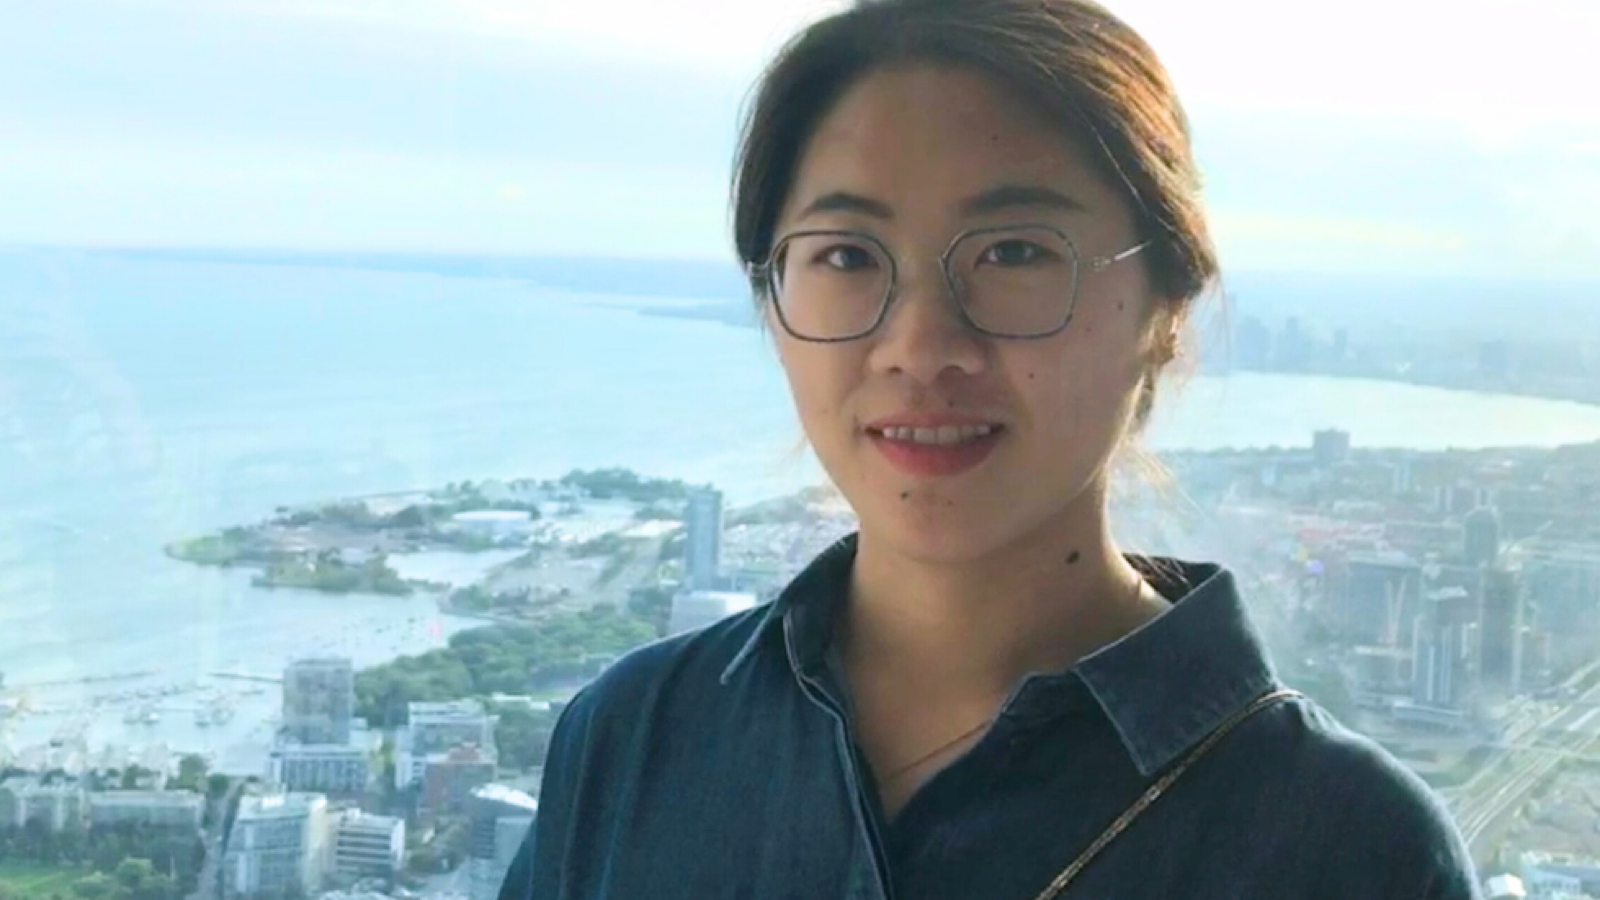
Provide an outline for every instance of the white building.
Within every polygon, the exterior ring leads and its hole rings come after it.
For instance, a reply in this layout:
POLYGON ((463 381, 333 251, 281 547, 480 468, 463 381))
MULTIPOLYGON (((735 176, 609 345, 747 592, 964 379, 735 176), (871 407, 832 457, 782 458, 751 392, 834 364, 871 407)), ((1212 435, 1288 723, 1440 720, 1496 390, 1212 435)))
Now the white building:
POLYGON ((452 516, 452 522, 462 530, 494 538, 509 538, 528 534, 532 528, 532 514, 524 510, 472 510, 458 513, 452 516))
POLYGON ((731 615, 754 608, 757 604, 757 595, 752 593, 704 591, 691 591, 674 596, 668 626, 668 635, 674 635, 703 628, 731 615))
POLYGON ((537 801, 530 795, 502 784, 487 784, 473 792, 469 813, 470 838, 467 865, 469 876, 469 900, 496 900, 507 872, 531 825, 537 810, 537 801))
POLYGON ((1521 879, 1511 874, 1503 874, 1489 878, 1485 885, 1485 900, 1525 900, 1528 895, 1521 879))
POLYGON ((1575 895, 1600 893, 1600 860, 1578 858, 1574 856, 1529 850, 1521 855, 1521 878, 1529 895, 1540 898, 1564 894, 1575 895))
POLYGON ((366 790, 371 779, 372 765, 370 755, 362 746, 323 744, 302 745, 289 743, 274 747, 269 757, 269 778, 271 783, 291 792, 308 792, 341 795, 360 794, 366 790))
POLYGON ((442 702, 413 702, 408 705, 408 725, 400 732, 396 755, 395 777, 397 789, 420 782, 430 757, 463 746, 477 747, 491 754, 495 751, 495 718, 486 713, 482 704, 474 699, 442 702))
POLYGON ((242 797, 234 825, 229 834, 222 864, 224 898, 255 897, 277 895, 312 894, 320 888, 331 861, 330 830, 326 797, 318 794, 282 793, 265 796, 242 797))
POLYGON ((45 781, 35 776, 19 776, 0 783, 0 826, 22 827, 31 822, 42 822, 49 831, 59 831, 82 823, 86 807, 85 792, 78 782, 71 780, 45 781))
POLYGON ((391 877, 400 869, 404 861, 405 839, 405 823, 402 819, 364 814, 353 810, 344 813, 337 819, 334 828, 334 844, 333 867, 338 874, 352 878, 370 877, 391 877))
POLYGON ((88 795, 89 821, 93 827, 112 827, 120 825, 133 825, 152 828, 199 829, 202 823, 206 799, 197 792, 181 790, 177 791, 113 791, 95 792, 88 795))

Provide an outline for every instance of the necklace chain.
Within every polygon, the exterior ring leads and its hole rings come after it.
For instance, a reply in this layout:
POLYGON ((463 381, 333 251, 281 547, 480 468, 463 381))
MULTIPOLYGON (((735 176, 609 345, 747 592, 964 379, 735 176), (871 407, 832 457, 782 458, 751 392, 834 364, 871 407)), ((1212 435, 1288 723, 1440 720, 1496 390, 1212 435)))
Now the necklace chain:
MULTIPOLYGON (((922 755, 889 772, 880 779, 883 784, 891 783, 977 733, 991 724, 995 719, 988 718, 952 738, 936 746, 922 755)), ((1141 576, 1135 583, 1134 597, 1136 601, 1142 598, 1146 580, 1141 576)))
POLYGON ((891 783, 901 777, 956 745, 969 738, 988 726, 994 720, 987 718, 962 733, 942 743, 913 760, 887 773, 882 779, 883 784, 891 783))

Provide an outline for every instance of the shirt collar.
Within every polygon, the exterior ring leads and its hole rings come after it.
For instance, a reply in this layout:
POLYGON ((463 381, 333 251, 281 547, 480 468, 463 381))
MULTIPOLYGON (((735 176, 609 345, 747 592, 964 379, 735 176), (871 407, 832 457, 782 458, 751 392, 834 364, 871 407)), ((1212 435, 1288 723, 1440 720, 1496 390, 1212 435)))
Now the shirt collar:
POLYGON ((1140 773, 1148 776, 1160 770, 1201 741, 1228 718, 1279 684, 1261 638, 1249 619, 1232 574, 1218 565, 1135 559, 1148 578, 1174 603, 1168 610, 1127 635, 1080 660, 1071 670, 1087 687, 1113 725, 1140 773))
MULTIPOLYGON (((1139 772, 1149 777, 1199 742, 1227 718, 1278 684, 1261 638, 1250 621, 1232 574, 1218 565, 1136 558, 1132 559, 1173 603, 1170 610, 1081 660, 1063 676, 1081 681, 1110 721, 1139 772)), ((763 646, 779 645, 796 677, 817 671, 824 661, 831 636, 835 610, 844 598, 857 543, 853 534, 831 545, 785 588, 767 610, 759 626, 721 675, 722 684, 728 684, 742 665, 763 646)), ((1062 674, 1035 677, 1060 680, 1062 674)))
POLYGON ((776 640, 774 635, 781 632, 784 652, 791 667, 797 677, 813 671, 824 661, 831 638, 834 612, 846 595, 849 576, 856 552, 856 536, 851 534, 830 545, 790 582, 769 606, 758 627, 722 673, 721 683, 727 685, 739 669, 762 645, 776 640))

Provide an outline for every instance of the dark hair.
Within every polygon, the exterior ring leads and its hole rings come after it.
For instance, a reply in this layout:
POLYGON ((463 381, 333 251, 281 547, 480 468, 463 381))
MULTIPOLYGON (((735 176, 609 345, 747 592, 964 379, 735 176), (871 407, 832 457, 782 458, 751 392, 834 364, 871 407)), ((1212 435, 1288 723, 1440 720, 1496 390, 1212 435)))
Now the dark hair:
MULTIPOLYGON (((1199 198, 1199 178, 1191 149, 1188 123, 1168 76, 1151 49, 1136 32, 1092 0, 872 0, 811 25, 792 40, 767 69, 745 121, 733 184, 735 245, 740 261, 748 265, 764 262, 772 247, 777 218, 789 194, 800 155, 815 128, 845 91, 872 71, 898 64, 926 63, 969 68, 997 80, 1083 141, 1103 178, 1126 189, 1138 233, 1153 244, 1140 258, 1164 304, 1154 312, 1174 338, 1194 301, 1217 276, 1217 260, 1199 198)), ((1176 342, 1162 345, 1162 364, 1178 353, 1176 342)), ((759 301, 765 286, 752 279, 759 301)))

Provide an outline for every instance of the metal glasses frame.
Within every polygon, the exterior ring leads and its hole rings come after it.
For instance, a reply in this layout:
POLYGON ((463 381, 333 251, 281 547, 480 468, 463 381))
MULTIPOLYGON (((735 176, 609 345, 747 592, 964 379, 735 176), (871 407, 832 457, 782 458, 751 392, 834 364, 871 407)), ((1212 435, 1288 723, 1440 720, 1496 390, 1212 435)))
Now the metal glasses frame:
MULTIPOLYGON (((1061 333, 1069 326, 1075 312, 1081 276, 1084 272, 1097 273, 1146 249, 1152 242, 1143 241, 1117 253, 1084 259, 1071 239, 1062 230, 1038 222, 1019 225, 989 226, 967 229, 954 236, 938 258, 948 295, 964 324, 977 333, 993 338, 1017 340, 1032 340, 1048 338, 1061 333), (1020 230, 1039 230, 1053 233, 1067 247, 1073 261, 1073 279, 1065 315, 1057 325, 1039 333, 1011 333, 994 331, 978 324, 966 308, 961 289, 950 268, 951 255, 960 244, 971 237, 1020 230)), ((782 326, 788 334, 798 340, 815 343, 841 343, 863 339, 877 330, 886 319, 898 285, 899 261, 881 240, 870 233, 845 229, 815 229, 792 232, 778 239, 764 261, 747 265, 747 276, 762 284, 782 326), (846 237, 871 243, 889 262, 889 276, 877 314, 868 326, 854 333, 838 337, 814 337, 797 332, 787 319, 779 293, 775 262, 790 241, 800 237, 846 237)))

